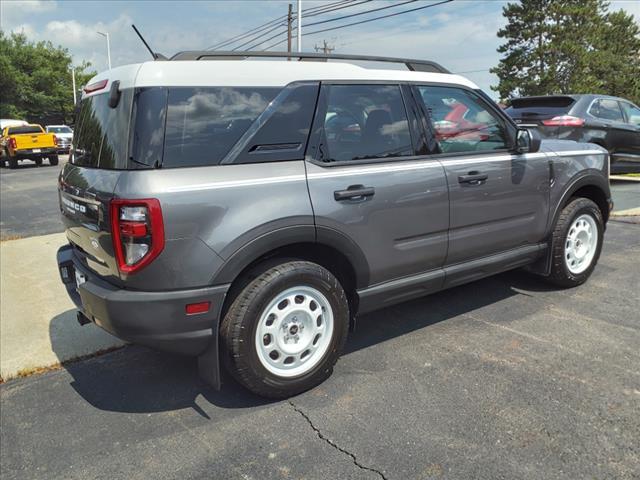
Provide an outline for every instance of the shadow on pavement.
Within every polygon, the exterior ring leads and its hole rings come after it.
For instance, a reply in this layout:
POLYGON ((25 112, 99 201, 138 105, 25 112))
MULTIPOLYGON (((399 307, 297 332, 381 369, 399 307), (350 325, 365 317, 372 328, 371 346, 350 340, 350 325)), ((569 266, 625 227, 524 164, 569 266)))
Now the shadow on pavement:
MULTIPOLYGON (((240 409, 269 404, 269 400, 258 397, 248 392, 228 376, 223 379, 223 388, 217 392, 199 379, 196 359, 182 356, 159 352, 137 346, 129 346, 120 350, 81 362, 70 363, 63 366, 73 378, 71 385, 79 395, 95 408, 107 411, 135 413, 150 413, 192 408, 205 418, 211 418, 196 402, 196 398, 201 396, 215 406, 226 409, 240 409)), ((536 291, 551 290, 540 280, 523 272, 511 272, 385 309, 359 318, 356 331, 351 333, 344 351, 344 355, 363 349, 475 310, 521 293, 517 289, 536 291)), ((61 347, 52 339, 54 350, 61 347)), ((524 314, 518 311, 517 316, 524 314)))

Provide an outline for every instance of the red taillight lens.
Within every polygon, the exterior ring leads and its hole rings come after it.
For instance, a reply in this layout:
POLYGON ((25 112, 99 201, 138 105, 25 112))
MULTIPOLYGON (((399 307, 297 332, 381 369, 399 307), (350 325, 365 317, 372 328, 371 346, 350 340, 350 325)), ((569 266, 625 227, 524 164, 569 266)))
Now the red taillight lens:
POLYGON ((557 116, 547 120, 543 120, 542 123, 546 126, 567 126, 580 127, 584 125, 585 121, 583 118, 576 117, 568 115, 563 115, 561 116, 557 116))
POLYGON ((10 138, 9 143, 10 148, 15 149, 17 148, 17 142, 15 138, 10 138))
POLYGON ((53 137, 54 145, 56 145, 57 147, 58 143, 58 139, 54 134, 53 137))
POLYGON ((116 199, 111 201, 110 212, 114 250, 119 269, 122 273, 129 274, 135 273, 154 260, 163 251, 165 240, 162 213, 160 203, 157 199, 142 199, 130 200, 116 199))
POLYGON ((88 85, 84 88, 84 93, 89 93, 97 91, 103 89, 107 86, 109 80, 105 79, 88 85))

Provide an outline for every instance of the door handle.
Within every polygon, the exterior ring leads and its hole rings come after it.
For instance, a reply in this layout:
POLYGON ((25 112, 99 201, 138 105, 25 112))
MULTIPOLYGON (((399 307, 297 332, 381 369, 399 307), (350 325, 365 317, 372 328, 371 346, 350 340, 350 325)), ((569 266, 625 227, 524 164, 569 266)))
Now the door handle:
POLYGON ((458 183, 467 183, 472 185, 476 185, 480 184, 488 179, 488 175, 479 172, 473 171, 466 175, 462 175, 458 176, 458 183))
POLYGON ((334 199, 337 201, 352 199, 364 199, 372 196, 376 193, 374 187, 366 187, 362 185, 353 185, 344 190, 334 191, 334 199))

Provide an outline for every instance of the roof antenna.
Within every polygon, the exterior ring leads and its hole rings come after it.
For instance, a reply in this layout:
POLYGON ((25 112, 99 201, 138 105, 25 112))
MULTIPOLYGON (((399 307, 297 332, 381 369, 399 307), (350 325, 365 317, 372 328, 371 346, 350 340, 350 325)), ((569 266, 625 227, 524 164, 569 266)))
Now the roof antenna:
POLYGON ((132 27, 136 33, 147 49, 151 54, 155 61, 156 60, 167 60, 167 58, 163 55, 159 53, 155 53, 150 47, 141 34, 134 24, 131 24, 132 27))

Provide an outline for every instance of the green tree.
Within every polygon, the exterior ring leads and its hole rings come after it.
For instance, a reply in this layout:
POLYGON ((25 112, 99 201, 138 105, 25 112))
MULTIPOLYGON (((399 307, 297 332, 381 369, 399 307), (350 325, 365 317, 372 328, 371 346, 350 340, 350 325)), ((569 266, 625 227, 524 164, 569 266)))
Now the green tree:
MULTIPOLYGON (((67 49, 56 47, 50 42, 30 42, 23 33, 7 35, 0 29, 0 118, 14 118, 35 121, 46 118, 61 118, 66 124, 72 121, 74 110, 71 69, 72 59, 67 49)), ((95 73, 87 71, 90 66, 89 62, 84 62, 76 68, 76 85, 78 89, 87 82, 95 73)))
POLYGON ((566 93, 602 93, 624 97, 640 103, 640 29, 633 16, 622 11, 608 12, 609 3, 605 0, 522 0, 518 3, 510 3, 503 7, 503 14, 507 19, 507 25, 498 31, 498 36, 506 41, 497 50, 503 55, 498 66, 490 70, 499 77, 499 86, 493 87, 503 99, 526 95, 544 95, 566 93))

